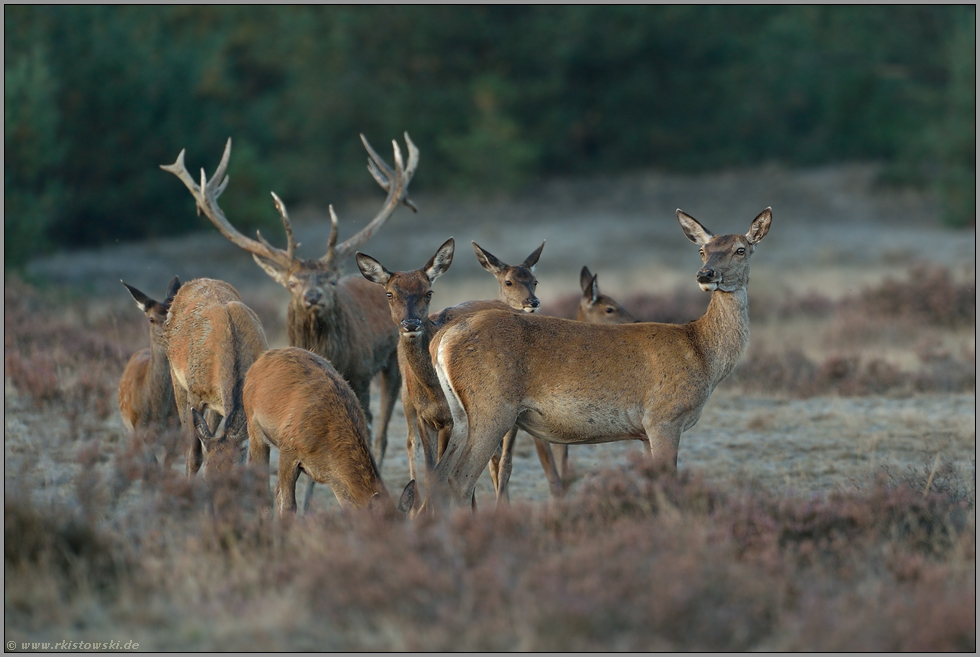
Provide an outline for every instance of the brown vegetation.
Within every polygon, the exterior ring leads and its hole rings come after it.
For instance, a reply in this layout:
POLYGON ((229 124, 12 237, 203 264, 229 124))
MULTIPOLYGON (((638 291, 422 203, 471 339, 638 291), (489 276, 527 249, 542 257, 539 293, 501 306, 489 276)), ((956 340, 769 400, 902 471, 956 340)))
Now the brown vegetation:
MULTIPOLYGON (((934 468, 880 469, 881 476, 832 493, 807 495, 762 487, 746 475, 732 484, 712 482, 684 468, 676 479, 659 479, 643 453, 622 466, 586 470, 565 498, 548 506, 517 503, 493 512, 458 512, 413 520, 330 508, 304 517, 275 519, 266 500, 267 484, 245 468, 207 480, 185 477, 180 467, 162 468, 148 453, 155 436, 128 436, 113 418, 115 385, 129 355, 146 344, 145 320, 132 311, 113 318, 9 279, 5 285, 5 410, 29 424, 30 440, 5 436, 5 641, 57 641, 95 637, 134 639, 146 650, 774 650, 975 651, 975 475, 965 478, 938 457, 934 468)), ((838 385, 868 375, 874 387, 896 375, 864 364, 838 380, 837 395, 863 388, 838 385)), ((922 353, 938 359, 942 349, 923 341, 922 353)), ((756 358, 752 351, 742 364, 750 373, 756 358)))

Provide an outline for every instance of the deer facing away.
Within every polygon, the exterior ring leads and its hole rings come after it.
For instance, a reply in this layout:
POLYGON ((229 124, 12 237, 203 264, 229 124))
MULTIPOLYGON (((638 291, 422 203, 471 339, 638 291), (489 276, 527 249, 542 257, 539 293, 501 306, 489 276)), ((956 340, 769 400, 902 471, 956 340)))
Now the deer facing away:
POLYGON ((123 283, 147 318, 149 324, 150 346, 135 353, 128 362, 121 377, 118 392, 119 407, 124 424, 130 432, 139 427, 165 424, 168 418, 175 417, 174 396, 169 363, 162 337, 169 307, 180 286, 179 278, 174 277, 168 287, 167 295, 162 302, 156 301, 130 285, 123 283))
POLYGON ((387 426, 401 386, 396 353, 398 334, 388 318, 387 301, 381 290, 356 275, 340 277, 341 265, 385 223, 400 203, 416 209, 407 196, 409 184, 418 165, 419 152, 406 133, 405 138, 408 148, 408 164, 404 164, 398 143, 393 141, 395 168, 389 167, 361 134, 361 139, 369 155, 368 170, 388 195, 378 214, 354 236, 337 245, 338 218, 330 206, 331 230, 326 252, 321 258, 301 259, 294 253, 298 247, 285 206, 276 195, 272 194, 286 234, 287 249, 275 248, 259 234, 254 241, 233 228, 216 201, 228 183, 226 172, 231 150, 231 138, 227 143, 223 156, 212 179, 206 183, 203 170, 199 185, 185 169, 183 149, 174 164, 160 167, 178 176, 196 200, 199 213, 203 212, 226 238, 252 255, 256 263, 274 280, 286 288, 290 296, 287 318, 290 345, 307 349, 327 359, 350 384, 360 403, 368 423, 372 424, 370 405, 370 382, 378 374, 381 386, 380 416, 376 424, 375 449, 379 464, 383 462, 387 441, 387 426))
POLYGON ((187 474, 194 475, 203 465, 204 475, 244 461, 244 449, 247 438, 245 414, 242 405, 242 390, 246 373, 251 366, 268 347, 264 330, 255 313, 243 303, 237 291, 225 281, 203 278, 193 280, 181 286, 171 303, 164 331, 163 338, 170 365, 175 404, 185 430, 192 435, 187 452, 187 474), (217 428, 201 433, 194 412, 201 414, 208 410, 221 418, 217 428))
POLYGON ((654 462, 669 472, 675 472, 680 435, 696 423, 713 389, 734 368, 749 340, 748 295, 749 261, 758 243, 766 236, 772 220, 769 207, 753 220, 746 235, 713 235, 696 220, 678 209, 677 217, 686 236, 701 248, 702 266, 695 277, 703 290, 713 293, 707 310, 701 318, 684 325, 653 323, 598 325, 562 319, 489 310, 462 318, 431 345, 434 363, 453 417, 453 434, 433 476, 429 496, 436 505, 448 494, 461 504, 469 500, 484 464, 515 423, 530 434, 557 444, 590 444, 632 439, 648 440, 654 462))

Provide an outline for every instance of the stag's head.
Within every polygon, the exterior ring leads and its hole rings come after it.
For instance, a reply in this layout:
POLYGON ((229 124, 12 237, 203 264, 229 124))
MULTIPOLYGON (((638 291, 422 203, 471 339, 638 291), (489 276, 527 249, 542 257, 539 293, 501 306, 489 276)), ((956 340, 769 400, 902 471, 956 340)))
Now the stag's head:
POLYGON ((399 328, 402 339, 416 339, 422 335, 424 325, 428 318, 429 306, 432 296, 432 284, 440 276, 447 271, 452 262, 454 251, 454 238, 449 238, 421 269, 407 272, 390 272, 378 261, 370 256, 360 253, 356 253, 356 262, 362 274, 366 279, 382 286, 386 292, 393 321, 399 328))
POLYGON ((767 208, 752 221, 749 231, 745 235, 733 234, 716 236, 706 229, 696 220, 679 209, 676 212, 682 228, 689 239, 699 246, 703 264, 697 273, 696 278, 703 291, 718 291, 733 292, 747 287, 749 277, 749 261, 754 251, 755 245, 763 239, 768 232, 772 217, 771 208, 767 208))
POLYGON ((577 320, 589 323, 604 324, 621 324, 638 322, 621 304, 610 297, 599 292, 598 281, 598 274, 593 275, 587 267, 583 266, 580 275, 580 283, 582 291, 582 295, 577 313, 577 320))
POLYGON ((472 243, 476 256, 482 267, 494 275, 498 282, 499 287, 498 300, 517 310, 529 313, 536 313, 540 306, 540 302, 535 293, 538 282, 534 275, 534 269, 544 247, 545 241, 519 265, 508 265, 481 247, 474 241, 472 243))
POLYGON ((188 173, 184 164, 184 150, 180 153, 175 164, 160 167, 175 174, 187 187, 196 201, 199 213, 204 213, 228 240, 250 253, 267 274, 286 288, 291 296, 291 309, 305 314, 327 312, 336 300, 335 290, 340 264, 370 238, 373 233, 385 223, 400 203, 417 210, 407 195, 408 187, 418 165, 419 151, 405 132, 409 154, 407 166, 404 162, 398 143, 393 141, 395 168, 391 168, 374 150, 362 134, 361 139, 368 153, 368 171, 388 194, 380 212, 359 233, 337 245, 338 221, 332 206, 330 206, 331 230, 326 253, 318 259, 301 259, 296 256, 296 242, 285 205, 276 194, 272 195, 286 234, 287 244, 285 249, 274 247, 257 232, 256 241, 244 236, 232 226, 216 202, 228 183, 226 172, 231 153, 231 138, 227 143, 223 156, 213 176, 208 181, 202 169, 199 184, 188 173))

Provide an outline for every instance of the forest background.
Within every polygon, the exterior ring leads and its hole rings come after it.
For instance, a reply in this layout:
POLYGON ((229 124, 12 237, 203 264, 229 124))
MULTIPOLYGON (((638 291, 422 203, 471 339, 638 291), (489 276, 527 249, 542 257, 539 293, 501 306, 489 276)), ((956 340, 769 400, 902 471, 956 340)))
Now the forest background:
POLYGON ((268 191, 274 188, 285 201, 321 204, 372 192, 356 133, 364 133, 379 148, 406 129, 425 152, 425 171, 412 189, 482 194, 517 193, 535 181, 562 175, 609 175, 638 169, 695 172, 771 163, 795 166, 860 161, 882 162, 880 183, 933 187, 949 225, 975 225, 975 5, 818 7, 747 6, 492 6, 488 7, 370 6, 213 7, 9 6, 4 7, 5 136, 4 203, 5 270, 45 251, 176 234, 203 226, 187 208, 192 201, 155 167, 172 161, 180 146, 211 157, 234 135, 236 152, 230 167, 236 193, 222 202, 241 228, 278 221, 269 208, 268 191))

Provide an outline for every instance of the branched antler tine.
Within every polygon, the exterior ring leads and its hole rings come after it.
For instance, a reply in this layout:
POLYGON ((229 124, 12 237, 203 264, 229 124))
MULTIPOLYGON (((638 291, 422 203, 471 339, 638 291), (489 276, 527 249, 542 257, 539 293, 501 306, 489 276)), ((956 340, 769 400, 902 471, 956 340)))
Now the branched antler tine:
POLYGON ((174 163, 170 165, 159 165, 161 169, 172 173, 182 181, 192 194, 196 200, 199 200, 200 193, 200 189, 188 172, 184 163, 185 153, 186 149, 182 149, 174 163))
POLYGON ((365 137, 362 132, 360 135, 362 142, 369 154, 368 169, 372 176, 385 191, 389 190, 390 181, 395 173, 392 170, 387 164, 373 148, 365 137))
POLYGON ((286 255, 291 260, 293 259, 296 247, 294 235, 285 205, 275 192, 271 192, 276 208, 280 214, 287 238, 287 246, 286 255))
POLYGON ((229 137, 226 144, 221 160, 210 180, 207 181, 207 189, 214 190, 214 199, 218 198, 227 185, 228 179, 226 172, 230 158, 231 146, 231 138, 229 137))
MULTIPOLYGON (((335 247, 333 260, 341 260, 352 254, 365 242, 372 236, 373 232, 386 222, 399 203, 403 203, 415 210, 414 206, 407 198, 407 191, 411 176, 406 176, 405 168, 400 149, 397 142, 393 141, 393 148, 396 167, 393 171, 370 147, 366 139, 362 140, 381 174, 387 174, 388 186, 382 185, 388 193, 383 207, 371 221, 355 235, 335 247)), ((418 154, 413 144, 409 142, 410 152, 410 163, 413 168, 417 166, 418 154)), ((382 184, 376 175, 375 180, 382 184)))
POLYGON ((331 203, 328 207, 331 220, 331 230, 328 242, 327 253, 319 260, 325 265, 329 265, 334 261, 336 245, 338 237, 338 219, 331 203))

